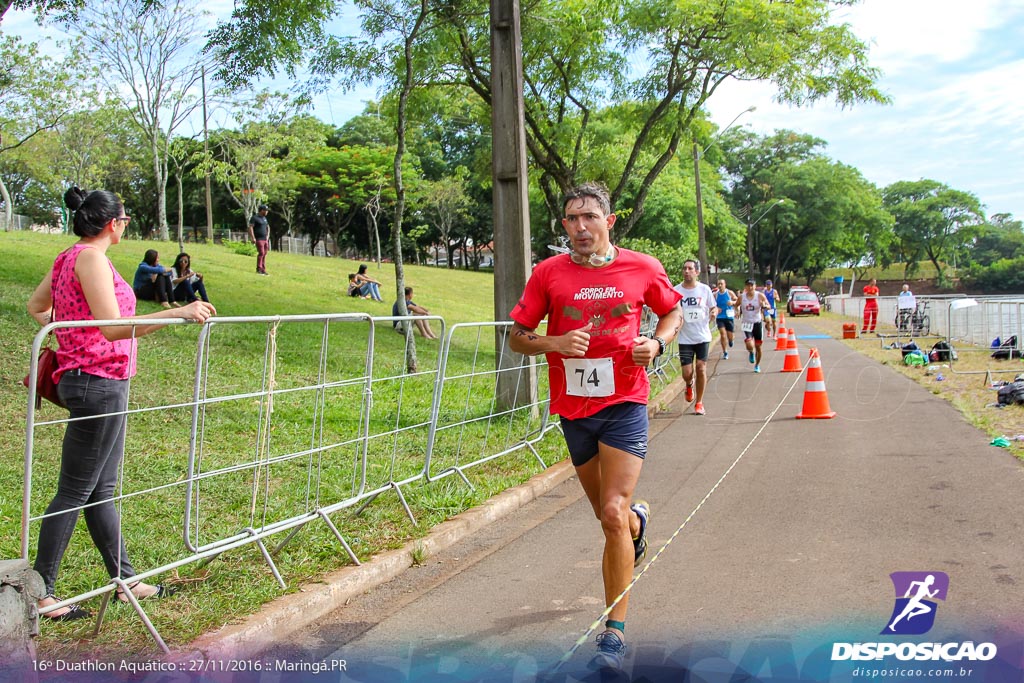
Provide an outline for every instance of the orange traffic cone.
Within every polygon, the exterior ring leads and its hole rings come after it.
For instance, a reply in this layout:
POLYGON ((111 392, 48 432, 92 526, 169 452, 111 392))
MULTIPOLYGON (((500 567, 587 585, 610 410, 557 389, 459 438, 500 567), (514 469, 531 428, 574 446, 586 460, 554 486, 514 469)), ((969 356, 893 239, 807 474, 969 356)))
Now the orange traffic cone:
POLYGON ((787 347, 782 372, 801 372, 803 368, 800 360, 795 333, 787 336, 787 347))
POLYGON ((779 327, 777 335, 777 342, 774 351, 786 350, 788 345, 788 337, 789 331, 784 327, 779 327))
POLYGON ((780 327, 785 326, 785 318, 784 309, 779 309, 779 323, 778 323, 780 327))
POLYGON ((831 419, 837 414, 830 409, 819 354, 817 348, 811 348, 808 364, 807 381, 802 410, 795 418, 800 419, 831 419))

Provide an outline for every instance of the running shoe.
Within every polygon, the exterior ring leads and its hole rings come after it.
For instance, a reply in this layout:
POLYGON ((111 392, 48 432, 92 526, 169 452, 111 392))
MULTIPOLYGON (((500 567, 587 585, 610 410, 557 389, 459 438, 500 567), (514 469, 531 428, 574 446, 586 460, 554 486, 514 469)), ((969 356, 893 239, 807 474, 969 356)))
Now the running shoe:
POLYGON ((754 370, 755 373, 760 373, 761 371, 761 370, 759 365, 755 365, 754 370))
POLYGON ((694 415, 705 415, 705 409, 703 403, 699 402, 695 404, 694 411, 694 415))
POLYGON ((748 359, 751 364, 753 364, 756 362, 755 358, 755 354, 753 351, 749 352, 748 359))
POLYGON ((733 347, 733 340, 729 340, 728 343, 728 345, 730 348, 733 347))
POLYGON ((626 649, 625 645, 620 637, 614 630, 609 629, 596 636, 597 652, 591 661, 589 666, 593 669, 608 669, 621 670, 626 649))
POLYGON ((726 351, 724 352, 723 353, 723 359, 728 359, 729 357, 729 355, 727 351, 726 351))
POLYGON ((692 402, 694 399, 694 388, 692 383, 686 385, 685 398, 686 402, 692 402))
POLYGON ((630 509, 637 514, 640 523, 640 527, 638 535, 633 541, 635 553, 634 563, 634 567, 639 566, 645 557, 647 549, 646 528, 650 518, 650 504, 643 500, 638 500, 631 505, 630 509))

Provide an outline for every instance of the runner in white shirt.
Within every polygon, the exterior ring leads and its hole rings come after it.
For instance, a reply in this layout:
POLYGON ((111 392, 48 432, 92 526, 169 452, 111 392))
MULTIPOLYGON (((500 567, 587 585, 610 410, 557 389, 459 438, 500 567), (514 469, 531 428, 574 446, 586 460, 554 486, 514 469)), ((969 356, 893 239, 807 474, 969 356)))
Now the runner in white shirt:
POLYGON ((755 290, 755 279, 747 279, 745 285, 744 290, 740 293, 738 307, 741 313, 740 320, 742 330, 744 334, 745 344, 749 354, 749 361, 754 364, 754 373, 760 373, 760 363, 762 356, 762 348, 763 332, 762 328, 764 311, 770 308, 769 302, 761 292, 755 290))
POLYGON ((683 296, 680 302, 683 314, 683 324, 677 338, 683 377, 686 383, 686 398, 687 402, 694 401, 694 414, 705 415, 703 396, 706 384, 706 364, 711 338, 710 322, 717 313, 714 294, 708 286, 698 280, 700 269, 698 262, 691 259, 684 262, 683 271, 684 281, 673 288, 683 296))

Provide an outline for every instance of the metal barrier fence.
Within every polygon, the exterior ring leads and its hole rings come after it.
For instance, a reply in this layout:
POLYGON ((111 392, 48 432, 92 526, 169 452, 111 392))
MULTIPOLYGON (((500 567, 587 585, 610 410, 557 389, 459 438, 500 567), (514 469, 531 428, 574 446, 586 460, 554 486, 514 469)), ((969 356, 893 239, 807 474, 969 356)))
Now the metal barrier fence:
MULTIPOLYGON (((876 331, 877 335, 884 340, 883 345, 893 338, 907 340, 926 336, 945 337, 949 323, 949 302, 964 298, 964 295, 938 295, 934 296, 916 296, 916 306, 912 309, 900 309, 898 296, 877 296, 878 312, 876 331)), ((855 319, 860 325, 863 318, 866 298, 833 295, 826 297, 826 308, 832 312, 855 319)))
MULTIPOLYGON (((988 349, 994 339, 998 338, 1002 341, 1014 336, 1019 340, 1017 348, 1021 348, 1020 340, 1024 340, 1024 299, 1018 295, 974 297, 959 295, 916 297, 919 307, 924 306, 924 314, 928 316, 929 333, 924 335, 913 335, 913 326, 908 319, 904 330, 898 326, 898 297, 878 297, 879 312, 878 329, 881 336, 892 336, 908 338, 914 336, 933 336, 947 338, 952 341, 988 349)), ((861 297, 830 296, 826 299, 831 311, 861 321, 863 317, 865 299, 861 297)))
MULTIPOLYGON (((282 588, 286 585, 272 558, 309 522, 323 522, 355 564, 359 558, 330 517, 338 511, 358 506, 359 512, 383 493, 394 491, 412 522, 417 521, 401 489, 415 481, 431 482, 454 474, 470 485, 466 470, 525 448, 531 451, 542 468, 547 466, 534 446, 558 425, 548 418, 547 374, 543 362, 508 353, 507 338, 512 323, 492 322, 446 325, 438 316, 417 317, 441 325, 441 342, 435 351, 420 343, 420 370, 406 373, 405 336, 391 333, 394 323, 414 318, 373 317, 363 314, 214 318, 201 328, 194 357, 174 359, 180 367, 195 367, 193 386, 167 387, 160 405, 140 405, 131 383, 158 381, 142 371, 129 385, 129 407, 124 413, 131 440, 121 464, 119 483, 112 500, 121 512, 122 531, 129 541, 135 534, 172 538, 174 520, 181 520, 182 547, 172 545, 145 559, 154 566, 130 579, 144 580, 254 543, 282 588), (179 451, 174 445, 150 444, 147 437, 159 423, 164 430, 176 424, 188 445, 186 457, 155 458, 144 449, 179 451), (511 407, 500 407, 496 398, 500 375, 514 378, 511 407), (264 541, 278 533, 286 536, 270 550, 264 541), (139 512, 143 500, 160 515, 139 512)), ((59 469, 61 431, 71 418, 38 421, 32 394, 27 412, 21 548, 22 559, 28 559, 32 527, 41 521, 59 469), (32 500, 35 464, 43 493, 32 500)), ((97 596, 104 597, 95 625, 98 631, 113 590, 123 591, 160 649, 169 650, 122 577, 98 584, 43 611, 50 611, 97 596)), ((125 325, 120 321, 53 322, 42 329, 33 342, 30 384, 34 388, 38 354, 48 334, 58 328, 125 325)), ((649 372, 666 382, 674 368, 668 351, 649 372)), ((183 320, 168 319, 145 324, 191 325, 183 320)))
POLYGON ((7 222, 5 213, 0 210, 0 231, 11 231, 30 230, 33 223, 29 217, 17 214, 13 214, 10 223, 7 222))

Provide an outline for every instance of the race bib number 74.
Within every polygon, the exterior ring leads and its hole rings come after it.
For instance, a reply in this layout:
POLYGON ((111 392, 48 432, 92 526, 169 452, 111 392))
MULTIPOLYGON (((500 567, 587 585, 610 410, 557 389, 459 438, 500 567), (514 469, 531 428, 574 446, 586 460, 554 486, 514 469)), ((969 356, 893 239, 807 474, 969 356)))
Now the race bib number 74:
POLYGON ((612 358, 567 358, 562 360, 565 370, 566 390, 569 395, 584 397, 605 397, 614 394, 614 376, 612 358))

